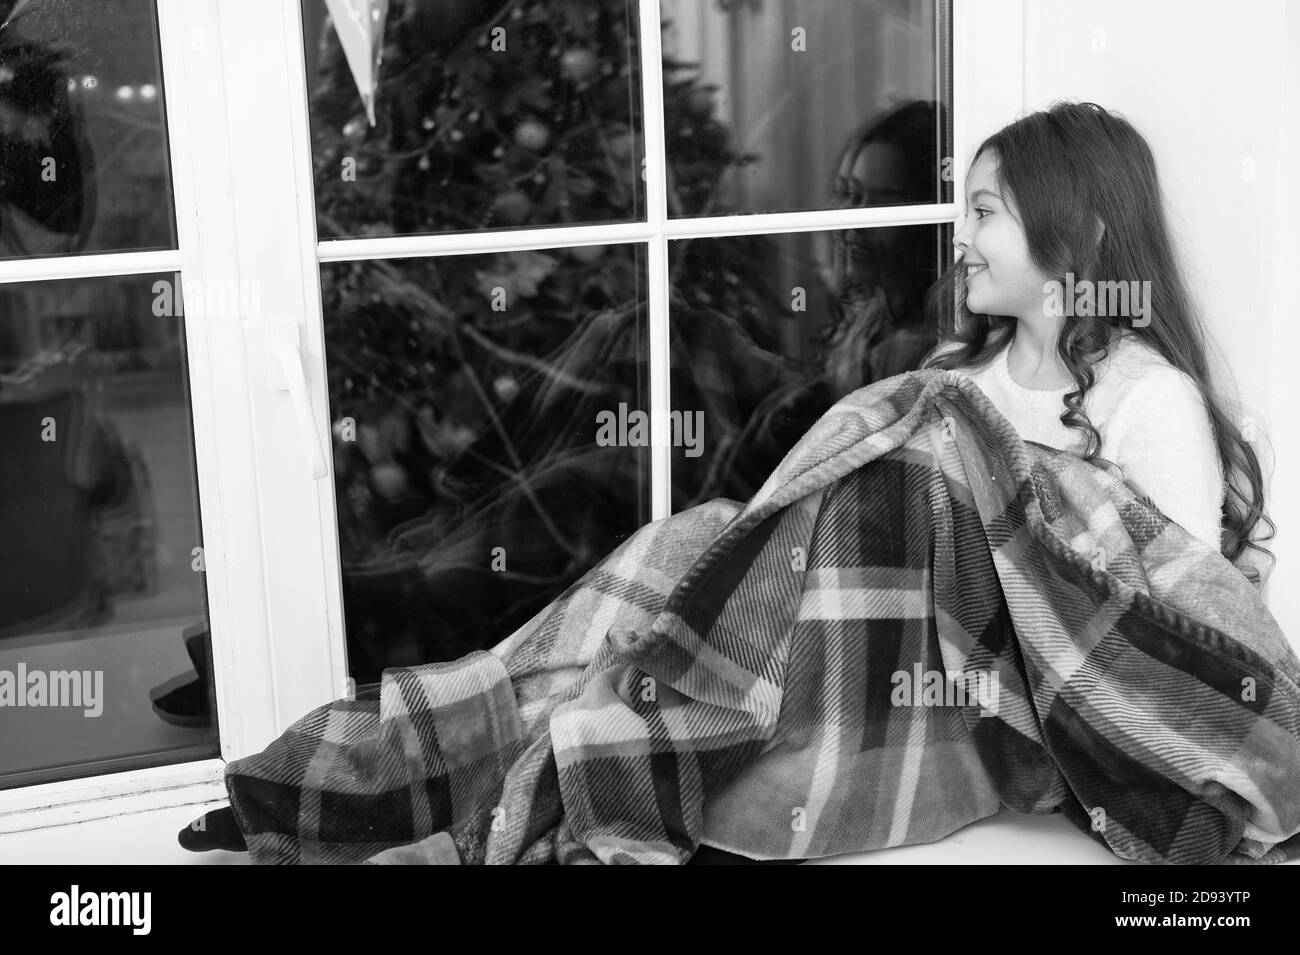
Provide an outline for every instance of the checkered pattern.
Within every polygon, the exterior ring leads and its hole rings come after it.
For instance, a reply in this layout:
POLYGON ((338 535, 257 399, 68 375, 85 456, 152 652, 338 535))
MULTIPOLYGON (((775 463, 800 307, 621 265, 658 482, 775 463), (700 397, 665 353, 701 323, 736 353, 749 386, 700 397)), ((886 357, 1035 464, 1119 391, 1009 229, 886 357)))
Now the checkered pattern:
POLYGON ((386 672, 379 703, 335 702, 310 713, 262 753, 229 763, 226 784, 255 862, 682 863, 703 843, 759 858, 801 858, 932 841, 1003 808, 1065 816, 1121 858, 1150 863, 1278 862, 1300 823, 1300 661, 1242 571, 1168 519, 1115 476, 1065 453, 1023 442, 972 382, 957 373, 929 370, 889 378, 843 399, 808 432, 747 505, 718 500, 645 527, 498 647, 449 663, 386 672))

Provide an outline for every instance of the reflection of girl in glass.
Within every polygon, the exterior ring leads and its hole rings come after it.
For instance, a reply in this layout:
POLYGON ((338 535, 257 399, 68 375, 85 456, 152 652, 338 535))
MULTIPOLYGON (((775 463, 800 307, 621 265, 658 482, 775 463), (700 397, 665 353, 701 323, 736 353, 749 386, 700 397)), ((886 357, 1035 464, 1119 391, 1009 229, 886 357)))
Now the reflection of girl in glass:
MULTIPOLYGON (((769 393, 750 415, 743 432, 714 470, 727 479, 725 485, 700 484, 686 506, 721 495, 745 500, 758 489, 791 447, 838 399, 866 385, 917 368, 937 339, 925 316, 926 289, 936 280, 936 241, 934 228, 913 226, 854 229, 835 233, 829 283, 836 302, 830 321, 821 331, 823 348, 818 358, 819 374, 795 376, 769 393)), ((943 116, 932 101, 912 100, 873 117, 849 136, 839 155, 830 186, 839 208, 927 203, 939 201, 939 137, 943 116)))
MULTIPOLYGON (((924 317, 925 291, 934 279, 935 244, 933 229, 921 227, 886 227, 836 232, 831 283, 838 297, 837 317, 826 330, 825 374, 836 397, 878 380, 915 368, 936 340, 924 317)), ((933 101, 912 100, 871 119, 850 136, 839 157, 833 180, 833 192, 840 208, 939 202, 938 135, 942 120, 933 101)))

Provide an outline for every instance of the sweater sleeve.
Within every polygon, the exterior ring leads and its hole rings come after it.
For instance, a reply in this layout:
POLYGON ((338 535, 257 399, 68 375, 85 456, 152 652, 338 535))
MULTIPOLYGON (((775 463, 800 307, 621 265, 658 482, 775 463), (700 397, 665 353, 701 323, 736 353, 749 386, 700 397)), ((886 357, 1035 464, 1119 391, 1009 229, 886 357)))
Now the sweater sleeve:
POLYGON ((1211 419, 1201 394, 1192 380, 1175 368, 1151 368, 1132 386, 1118 407, 1108 437, 1113 456, 1102 451, 1123 469, 1126 479, 1147 495, 1166 516, 1215 549, 1220 550, 1221 507, 1225 488, 1223 471, 1215 442, 1211 419))

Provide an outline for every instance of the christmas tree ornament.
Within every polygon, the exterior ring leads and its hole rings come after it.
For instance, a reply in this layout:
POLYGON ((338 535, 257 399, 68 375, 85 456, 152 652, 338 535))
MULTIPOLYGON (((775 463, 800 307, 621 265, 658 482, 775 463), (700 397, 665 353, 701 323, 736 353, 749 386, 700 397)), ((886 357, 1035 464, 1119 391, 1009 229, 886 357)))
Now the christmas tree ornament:
POLYGON ((492 208, 493 218, 502 222, 516 225, 522 223, 527 217, 532 205, 531 199, 524 193, 518 190, 512 190, 501 194, 494 202, 492 208))
POLYGON ((398 496, 406 490, 409 482, 405 470, 398 464, 391 462, 382 462, 372 466, 370 474, 371 480, 379 494, 386 498, 393 498, 398 496))
POLYGON ((499 399, 504 402, 508 402, 512 400, 519 391, 519 386, 517 381, 513 376, 507 375, 502 375, 494 379, 493 386, 496 393, 499 399))
POLYGON ((581 83, 590 77, 596 70, 598 63, 597 58, 591 50, 584 48, 575 48, 567 51, 560 57, 560 64, 561 70, 565 77, 574 82, 581 83))
POLYGON ((546 148, 550 140, 550 133, 546 126, 536 120, 528 119, 520 123, 515 131, 515 141, 521 147, 538 153, 546 148))
POLYGON ((376 126, 375 107, 383 48, 383 38, 389 0, 324 0, 366 112, 371 127, 376 126))

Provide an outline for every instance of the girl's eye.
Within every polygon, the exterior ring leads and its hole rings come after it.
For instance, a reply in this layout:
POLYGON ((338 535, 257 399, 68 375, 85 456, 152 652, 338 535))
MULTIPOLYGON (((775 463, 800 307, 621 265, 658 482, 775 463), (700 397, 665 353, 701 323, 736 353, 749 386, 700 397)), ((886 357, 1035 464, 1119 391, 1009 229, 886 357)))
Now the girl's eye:
POLYGON ((991 214, 992 210, 985 208, 978 208, 975 210, 979 219, 983 218, 985 213, 991 214))

